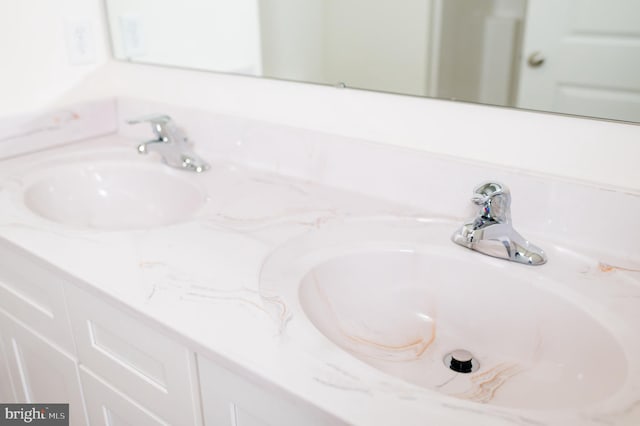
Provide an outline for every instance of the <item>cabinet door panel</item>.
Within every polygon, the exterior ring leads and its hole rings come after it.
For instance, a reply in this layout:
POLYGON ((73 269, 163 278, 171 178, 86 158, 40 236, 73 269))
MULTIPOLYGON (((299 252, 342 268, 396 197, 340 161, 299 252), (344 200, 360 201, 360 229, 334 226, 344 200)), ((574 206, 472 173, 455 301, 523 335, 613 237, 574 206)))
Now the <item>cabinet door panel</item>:
POLYGON ((86 420, 84 407, 75 360, 71 358, 39 337, 26 327, 7 315, 0 313, 0 328, 5 341, 5 352, 9 361, 11 380, 14 384, 17 402, 32 403, 69 403, 70 425, 86 425, 86 420))
POLYGON ((156 415, 143 408, 125 395, 114 388, 99 378, 87 369, 81 366, 80 369, 80 375, 86 402, 89 421, 92 426, 165 426, 169 424, 161 419, 156 415))

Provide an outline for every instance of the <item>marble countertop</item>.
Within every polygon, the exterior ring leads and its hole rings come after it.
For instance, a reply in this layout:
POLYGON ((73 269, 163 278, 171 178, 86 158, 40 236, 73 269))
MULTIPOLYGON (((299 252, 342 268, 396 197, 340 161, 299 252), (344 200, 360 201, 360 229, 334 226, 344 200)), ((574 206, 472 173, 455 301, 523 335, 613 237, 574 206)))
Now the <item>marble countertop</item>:
MULTIPOLYGON (((228 366, 261 377, 352 424, 521 425, 631 425, 640 422, 640 383, 637 366, 630 369, 632 380, 626 385, 625 394, 603 404, 568 410, 523 410, 483 404, 447 397, 381 372, 342 351, 314 329, 302 330, 310 336, 302 341, 294 337, 302 331, 288 333, 260 293, 260 272, 265 260, 277 248, 294 238, 346 221, 369 217, 398 218, 409 221, 432 217, 455 228, 461 218, 430 214, 427 210, 303 180, 289 178, 227 162, 213 160, 211 170, 194 178, 207 195, 205 203, 188 221, 158 228, 115 231, 80 228, 54 223, 36 215, 23 205, 22 198, 26 177, 32 171, 62 163, 129 158, 161 167, 156 156, 137 156, 131 139, 116 134, 1 161, 0 165, 0 235, 85 282, 87 286, 130 307, 201 354, 226 361, 228 366)), ((576 287, 588 299, 606 299, 609 307, 616 310, 631 333, 634 353, 639 351, 640 297, 639 273, 626 265, 624 269, 590 260, 576 263, 576 287)), ((550 256, 567 249, 536 233, 536 243, 549 247, 550 256)), ((295 315, 288 323, 296 324, 295 315)))

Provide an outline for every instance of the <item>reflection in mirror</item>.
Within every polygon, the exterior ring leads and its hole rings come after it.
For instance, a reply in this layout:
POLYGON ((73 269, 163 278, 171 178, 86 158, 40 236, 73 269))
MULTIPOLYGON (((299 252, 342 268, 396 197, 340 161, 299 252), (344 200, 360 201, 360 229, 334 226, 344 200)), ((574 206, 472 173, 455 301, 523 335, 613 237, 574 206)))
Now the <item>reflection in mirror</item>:
POLYGON ((365 0, 184 0, 180 2, 159 2, 151 0, 106 0, 114 54, 120 60, 333 85, 395 93, 451 99, 636 122, 640 122, 640 19, 640 0, 383 0, 373 2, 365 0))

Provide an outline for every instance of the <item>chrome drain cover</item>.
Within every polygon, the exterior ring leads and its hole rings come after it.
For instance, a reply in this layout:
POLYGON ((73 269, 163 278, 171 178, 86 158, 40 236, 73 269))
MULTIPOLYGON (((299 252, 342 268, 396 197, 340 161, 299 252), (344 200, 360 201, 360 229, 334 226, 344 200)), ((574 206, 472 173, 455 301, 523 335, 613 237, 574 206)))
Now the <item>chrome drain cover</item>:
POLYGON ((443 360, 445 365, 452 370, 459 373, 471 373, 477 371, 480 367, 479 363, 473 356, 469 351, 462 349, 458 349, 451 352, 445 356, 443 360))

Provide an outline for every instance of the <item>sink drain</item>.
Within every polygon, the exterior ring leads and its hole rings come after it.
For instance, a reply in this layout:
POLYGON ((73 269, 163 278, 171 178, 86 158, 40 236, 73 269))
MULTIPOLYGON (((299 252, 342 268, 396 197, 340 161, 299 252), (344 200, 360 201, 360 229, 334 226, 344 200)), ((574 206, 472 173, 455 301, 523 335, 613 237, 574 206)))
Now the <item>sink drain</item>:
POLYGON ((478 370, 480 366, 478 361, 474 359, 472 354, 468 351, 461 349, 457 349, 446 355, 443 360, 446 366, 452 370, 459 373, 469 373, 474 372, 478 370))

